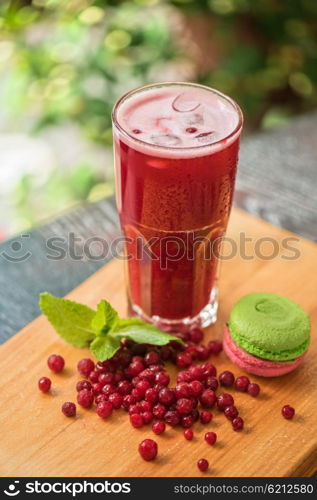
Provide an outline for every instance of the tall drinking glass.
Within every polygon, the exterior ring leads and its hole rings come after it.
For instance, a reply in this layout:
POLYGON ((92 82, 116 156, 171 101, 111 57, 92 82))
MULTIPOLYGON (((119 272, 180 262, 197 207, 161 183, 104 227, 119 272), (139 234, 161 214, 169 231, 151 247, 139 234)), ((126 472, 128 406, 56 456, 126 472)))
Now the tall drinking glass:
POLYGON ((153 322, 167 331, 183 330, 195 326, 206 326, 216 321, 217 309, 217 274, 219 245, 226 230, 232 202, 238 157, 239 143, 243 119, 239 106, 231 99, 218 91, 201 85, 189 83, 158 83, 141 87, 128 93, 118 100, 113 111, 113 120, 117 205, 125 241, 125 254, 128 298, 131 311, 143 319, 153 322))

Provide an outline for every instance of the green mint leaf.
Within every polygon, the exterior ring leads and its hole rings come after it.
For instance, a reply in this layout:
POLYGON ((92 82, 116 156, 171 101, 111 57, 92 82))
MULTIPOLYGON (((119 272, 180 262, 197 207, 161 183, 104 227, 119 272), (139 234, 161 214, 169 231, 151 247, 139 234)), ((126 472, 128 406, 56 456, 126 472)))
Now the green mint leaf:
POLYGON ((91 323, 92 328, 97 334, 104 334, 114 327, 118 319, 118 314, 116 310, 112 308, 109 302, 105 300, 101 300, 97 307, 97 311, 91 323))
POLYGON ((111 333, 111 335, 121 338, 127 338, 134 341, 138 343, 150 344, 155 345, 164 345, 168 344, 172 340, 182 343, 182 340, 174 336, 167 333, 163 332, 155 326, 147 323, 141 320, 124 318, 125 319, 119 319, 116 324, 115 328, 111 333))
POLYGON ((90 350, 95 356, 98 361, 103 361, 112 358, 113 356, 120 347, 120 341, 118 338, 108 335, 106 336, 100 336, 96 337, 90 345, 90 350))
POLYGON ((41 293, 39 305, 42 311, 47 317, 50 322, 60 336, 69 343, 77 347, 87 347, 95 337, 95 333, 91 327, 91 323, 95 315, 95 311, 85 305, 65 299, 56 297, 48 293, 41 293))

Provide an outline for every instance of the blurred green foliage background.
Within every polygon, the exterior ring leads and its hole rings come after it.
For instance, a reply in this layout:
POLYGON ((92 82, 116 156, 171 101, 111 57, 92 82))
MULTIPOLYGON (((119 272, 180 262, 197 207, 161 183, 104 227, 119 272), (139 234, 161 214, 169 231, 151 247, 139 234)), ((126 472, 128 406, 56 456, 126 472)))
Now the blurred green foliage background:
MULTIPOLYGON (((195 80, 219 89, 236 99, 244 110, 247 133, 262 128, 266 129, 286 123, 293 115, 313 109, 317 104, 317 1, 306 0, 126 0, 3 0, 0 6, 0 132, 7 134, 22 132, 32 137, 46 137, 47 130, 60 129, 67 124, 77 125, 83 141, 107 153, 111 148, 111 111, 114 101, 124 92, 143 83, 160 80, 195 80)), ((111 157, 106 155, 104 170, 94 163, 93 159, 82 161, 78 160, 64 168, 56 162, 40 182, 36 173, 21 169, 14 187, 8 194, 13 230, 35 224, 40 220, 61 210, 76 202, 97 199, 110 193, 113 188, 111 157)), ((74 139, 62 131, 65 149, 74 139)), ((1 230, 4 234, 11 230, 7 226, 1 230)))

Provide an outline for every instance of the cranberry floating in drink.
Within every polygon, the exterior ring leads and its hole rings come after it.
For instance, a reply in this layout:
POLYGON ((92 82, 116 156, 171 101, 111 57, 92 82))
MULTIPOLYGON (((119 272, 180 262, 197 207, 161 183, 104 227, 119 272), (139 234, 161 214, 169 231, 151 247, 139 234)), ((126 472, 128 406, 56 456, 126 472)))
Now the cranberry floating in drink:
POLYGON ((121 98, 114 107, 113 115, 117 196, 117 203, 122 229, 125 237, 126 263, 128 286, 128 297, 132 311, 141 318, 155 323, 163 329, 170 330, 195 326, 206 326, 216 321, 217 307, 217 275, 219 247, 227 226, 232 201, 238 156, 239 140, 242 127, 242 115, 240 109, 231 99, 217 91, 200 85, 185 83, 165 83, 149 85, 132 91, 121 98))

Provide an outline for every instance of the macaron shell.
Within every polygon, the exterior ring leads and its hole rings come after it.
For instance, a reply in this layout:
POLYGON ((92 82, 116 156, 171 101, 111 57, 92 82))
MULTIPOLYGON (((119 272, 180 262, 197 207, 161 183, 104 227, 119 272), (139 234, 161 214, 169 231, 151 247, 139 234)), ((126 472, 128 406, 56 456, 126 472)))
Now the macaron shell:
POLYGON ((273 361, 258 358, 250 354, 245 351, 235 343, 230 334, 229 330, 226 326, 224 330, 223 347, 225 352, 231 361, 242 369, 255 375, 267 377, 274 377, 283 375, 292 371, 298 367, 305 357, 305 353, 292 361, 287 361, 283 362, 273 361))
POLYGON ((236 303, 231 312, 229 320, 229 327, 231 336, 235 343, 245 351, 257 357, 274 361, 291 361, 303 354, 308 348, 310 340, 310 320, 308 315, 298 304, 287 298, 276 294, 268 293, 253 293, 243 297, 236 303))

